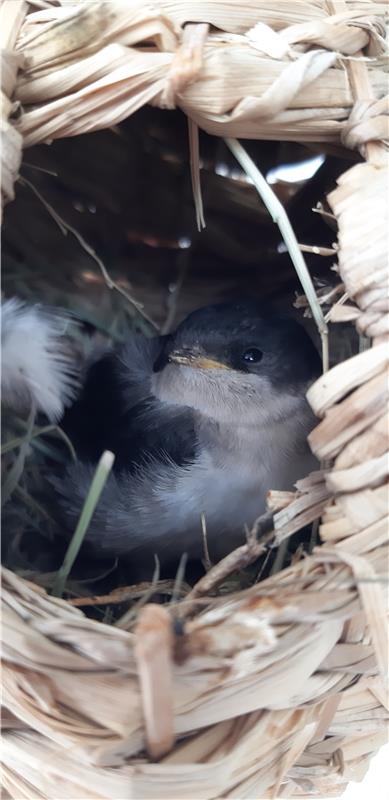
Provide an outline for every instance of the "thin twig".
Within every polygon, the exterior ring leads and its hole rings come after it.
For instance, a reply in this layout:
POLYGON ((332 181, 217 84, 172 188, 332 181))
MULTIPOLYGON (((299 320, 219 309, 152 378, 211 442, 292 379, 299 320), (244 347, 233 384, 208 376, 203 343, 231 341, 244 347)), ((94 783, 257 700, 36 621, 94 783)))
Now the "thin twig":
POLYGON ((199 137, 198 126, 193 120, 188 117, 188 130, 189 138, 190 160, 190 166, 192 186, 193 196, 195 205, 197 228, 199 232, 206 227, 205 222, 201 189, 200 170, 199 145, 199 137))
POLYGON ((27 168, 47 174, 53 177, 58 177, 58 173, 54 171, 30 163, 25 161, 23 161, 21 165, 21 168, 27 167, 27 168))
MULTIPOLYGON (((344 283, 339 283, 334 287, 327 289, 326 287, 320 288, 317 292, 317 297, 319 302, 321 306, 327 305, 331 303, 335 297, 341 293, 344 293, 344 283)), ((295 308, 305 308, 309 305, 307 299, 304 295, 298 295, 296 291, 296 298, 293 304, 295 308)))
MULTIPOLYGON (((68 581, 66 589, 68 595, 73 595, 78 599, 80 599, 80 587, 103 580, 113 572, 117 568, 118 558, 116 557, 112 566, 109 567, 97 575, 84 578, 79 578, 73 581, 68 581)), ((18 573, 22 577, 48 589, 52 587, 57 575, 57 571, 41 573, 32 570, 23 570, 18 573)), ((66 602, 71 602, 68 597, 66 602)))
POLYGON ((158 326, 145 311, 142 304, 135 299, 132 295, 116 283, 111 277, 104 263, 94 250, 77 230, 63 219, 52 207, 30 181, 25 178, 19 177, 20 183, 28 186, 39 199, 65 236, 69 231, 77 240, 82 247, 95 262, 99 268, 106 284, 110 290, 114 289, 126 299, 136 310, 139 314, 152 328, 154 332, 158 330, 158 326))
POLYGON ((25 185, 29 187, 38 198, 45 208, 49 214, 54 220, 61 231, 63 235, 67 236, 67 228, 65 224, 52 206, 45 199, 34 185, 27 179, 19 175, 19 181, 21 185, 25 185))
POLYGON ((188 557, 187 553, 183 553, 180 560, 177 571, 175 581, 172 597, 170 602, 173 603, 177 602, 178 597, 180 593, 182 585, 184 580, 188 557))
MULTIPOLYGON (((174 591, 175 581, 169 579, 165 580, 160 580, 156 583, 150 582, 146 582, 129 586, 116 588, 107 594, 83 597, 77 597, 66 602, 76 607, 92 606, 97 605, 120 604, 120 603, 144 597, 146 592, 150 598, 149 591, 151 590, 152 594, 157 593, 172 595, 174 591)), ((180 593, 185 595, 190 591, 190 587, 185 583, 181 585, 180 593)), ((123 622, 124 616, 119 620, 123 622)))
POLYGON ((277 548, 276 552, 276 556, 270 571, 270 575, 273 575, 277 573, 282 569, 287 551, 288 547, 288 539, 283 539, 277 548))
POLYGON ((330 212, 326 211, 319 202, 316 207, 315 207, 310 210, 314 213, 317 213, 334 221, 336 221, 336 216, 330 212))
POLYGON ((210 593, 231 574, 241 570, 253 563, 263 551, 264 545, 274 537, 274 528, 273 524, 274 516, 274 512, 265 512, 256 522, 247 536, 247 542, 229 554, 209 570, 197 583, 193 588, 186 600, 192 600, 210 593))
POLYGON ((231 138, 225 138, 225 142, 244 171, 252 181, 257 191, 275 223, 277 224, 309 303, 312 314, 320 333, 322 345, 322 352, 323 372, 327 371, 329 367, 328 330, 320 304, 316 295, 313 283, 292 227, 285 210, 269 184, 238 140, 231 138))
POLYGON ((321 256, 326 257, 335 255, 338 251, 334 248, 331 248, 313 245, 306 245, 299 242, 299 248, 301 252, 305 252, 310 253, 321 256))
POLYGON ((201 519, 203 542, 203 549, 204 555, 203 564, 207 572, 211 569, 213 565, 210 558, 208 546, 206 521, 205 514, 201 512, 201 519))
POLYGON ((344 292, 342 296, 338 299, 327 313, 326 312, 325 319, 327 323, 330 320, 332 311, 335 306, 339 306, 344 304, 349 299, 349 295, 348 292, 344 292))
POLYGON ((260 569, 255 577, 254 584, 255 582, 255 584, 259 582, 266 567, 272 551, 270 547, 267 550, 265 557, 261 566, 260 569))

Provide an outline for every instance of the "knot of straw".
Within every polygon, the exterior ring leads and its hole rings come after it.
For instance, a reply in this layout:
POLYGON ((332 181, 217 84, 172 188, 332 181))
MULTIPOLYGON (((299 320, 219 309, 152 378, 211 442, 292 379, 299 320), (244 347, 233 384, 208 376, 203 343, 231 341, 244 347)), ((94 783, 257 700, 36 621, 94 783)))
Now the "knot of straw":
POLYGON ((176 97, 184 91, 191 83, 195 82, 198 77, 203 64, 203 50, 209 31, 209 24, 205 23, 188 23, 184 29, 181 43, 175 54, 168 72, 166 82, 161 99, 161 106, 165 108, 171 109, 175 108, 176 102, 176 97))
POLYGON ((377 100, 357 100, 354 105, 348 120, 345 124, 341 134, 342 143, 347 147, 351 149, 359 149, 361 154, 365 156, 365 146, 368 141, 384 141, 389 139, 389 94, 377 100))

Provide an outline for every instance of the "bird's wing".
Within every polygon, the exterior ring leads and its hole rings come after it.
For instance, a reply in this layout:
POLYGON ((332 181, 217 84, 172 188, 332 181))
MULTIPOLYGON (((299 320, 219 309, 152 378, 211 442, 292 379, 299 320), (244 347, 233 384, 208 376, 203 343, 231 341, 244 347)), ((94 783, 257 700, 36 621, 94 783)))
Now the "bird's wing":
MULTIPOLYGON (((117 556, 130 560, 135 573, 139 573, 145 566, 152 574, 154 562, 154 554, 158 555, 161 566, 178 561, 182 553, 195 551, 197 556, 201 555, 202 549, 201 526, 201 510, 197 516, 197 535, 193 536, 193 530, 189 530, 180 518, 180 510, 176 502, 176 485, 182 468, 173 463, 150 462, 142 466, 132 475, 123 471, 109 476, 87 530, 83 548, 93 557, 100 558, 117 556)), ((77 462, 70 465, 62 479, 50 479, 56 490, 58 510, 62 509, 64 525, 61 530, 69 535, 74 531, 93 477, 94 467, 87 463, 77 462)))
POLYGON ((108 353, 90 367, 81 395, 63 419, 63 426, 73 442, 80 458, 88 463, 95 463, 105 449, 115 453, 115 470, 131 471, 151 459, 180 465, 191 461, 195 457, 196 443, 192 411, 162 404, 152 395, 150 382, 153 372, 153 366, 162 346, 163 338, 146 339, 142 336, 134 336, 119 351, 108 353))
MULTIPOLYGON (((171 507, 171 499, 176 496, 176 486, 180 476, 196 459, 197 446, 192 411, 162 404, 152 395, 150 383, 154 364, 162 344, 161 339, 148 340, 140 336, 131 340, 119 352, 107 354, 90 368, 81 396, 64 419, 65 430, 75 445, 80 460, 68 466, 64 475, 50 480, 56 491, 57 507, 63 522, 62 529, 70 534, 74 529, 80 514, 92 480, 97 460, 105 449, 115 453, 114 474, 110 475, 87 531, 86 544, 97 558, 108 555, 135 556, 137 569, 143 559, 153 567, 153 552, 160 553, 162 560, 168 559, 181 550, 177 537, 183 527, 175 504, 171 507)), ((200 510, 197 514, 199 533, 197 538, 201 543, 200 510)))

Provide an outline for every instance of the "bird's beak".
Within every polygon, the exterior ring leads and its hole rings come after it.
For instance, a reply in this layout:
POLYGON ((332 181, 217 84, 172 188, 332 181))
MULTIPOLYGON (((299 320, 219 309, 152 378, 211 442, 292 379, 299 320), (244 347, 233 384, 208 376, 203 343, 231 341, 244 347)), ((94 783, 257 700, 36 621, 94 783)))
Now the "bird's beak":
POLYGON ((218 369, 229 370, 228 366, 222 362, 204 356, 197 353, 174 351, 168 355, 168 360, 171 362, 195 368, 206 369, 218 369))

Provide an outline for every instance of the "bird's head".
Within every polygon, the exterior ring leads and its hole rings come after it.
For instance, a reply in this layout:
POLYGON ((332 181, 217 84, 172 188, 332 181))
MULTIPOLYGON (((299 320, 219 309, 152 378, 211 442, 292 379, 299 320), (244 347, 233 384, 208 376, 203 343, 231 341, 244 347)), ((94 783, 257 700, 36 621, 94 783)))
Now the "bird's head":
POLYGON ((253 301, 208 306, 191 313, 166 340, 154 365, 153 388, 156 396, 163 402, 190 407, 220 422, 240 420, 248 424, 285 414, 285 398, 291 399, 304 395, 307 388, 320 373, 320 360, 316 349, 303 327, 293 320, 264 314, 253 301))

